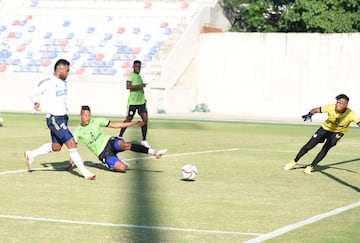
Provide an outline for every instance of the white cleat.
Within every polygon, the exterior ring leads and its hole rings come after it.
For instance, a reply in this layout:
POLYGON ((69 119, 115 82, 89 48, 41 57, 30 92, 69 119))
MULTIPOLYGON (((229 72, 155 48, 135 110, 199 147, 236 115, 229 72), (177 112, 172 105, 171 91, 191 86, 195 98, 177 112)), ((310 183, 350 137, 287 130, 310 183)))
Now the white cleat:
POLYGON ((26 166, 29 172, 31 171, 33 159, 31 159, 29 153, 30 155, 30 151, 26 151, 25 153, 24 151, 24 155, 26 159, 26 166))
POLYGON ((151 148, 151 147, 147 141, 146 140, 142 140, 140 143, 141 145, 147 148, 151 148))
POLYGON ((160 158, 167 153, 168 150, 166 149, 162 149, 160 150, 156 150, 155 155, 155 156, 158 160, 160 158))
POLYGON ((93 174, 85 178, 87 180, 95 180, 96 175, 93 174))

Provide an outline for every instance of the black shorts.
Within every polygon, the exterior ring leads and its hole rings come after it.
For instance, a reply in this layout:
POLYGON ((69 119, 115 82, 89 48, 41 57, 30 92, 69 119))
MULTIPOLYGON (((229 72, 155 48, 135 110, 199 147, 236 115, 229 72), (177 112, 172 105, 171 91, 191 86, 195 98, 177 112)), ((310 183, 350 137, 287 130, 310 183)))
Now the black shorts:
POLYGON ((108 141, 103 151, 102 151, 98 157, 98 158, 101 162, 105 164, 111 169, 113 169, 116 162, 120 160, 117 156, 117 153, 122 152, 124 151, 119 147, 118 142, 120 140, 122 140, 122 138, 116 137, 111 137, 108 141))
POLYGON ((344 136, 344 133, 337 132, 333 132, 325 130, 324 128, 320 127, 313 135, 311 139, 314 143, 321 143, 325 142, 326 139, 328 141, 326 142, 332 145, 332 146, 336 145, 339 140, 344 136))
POLYGON ((128 114, 126 115, 133 117, 135 114, 137 109, 139 116, 142 112, 143 113, 147 112, 146 102, 145 104, 137 105, 129 105, 128 110, 128 114))

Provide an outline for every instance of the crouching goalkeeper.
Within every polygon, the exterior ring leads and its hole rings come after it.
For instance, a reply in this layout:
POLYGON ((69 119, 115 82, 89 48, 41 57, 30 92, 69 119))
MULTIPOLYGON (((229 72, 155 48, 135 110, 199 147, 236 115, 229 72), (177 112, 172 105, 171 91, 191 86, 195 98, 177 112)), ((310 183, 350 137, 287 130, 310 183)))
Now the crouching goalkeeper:
POLYGON ((346 94, 341 94, 336 97, 336 104, 330 104, 320 107, 314 108, 307 114, 301 117, 305 120, 303 121, 312 122, 311 118, 314 114, 319 113, 328 113, 328 118, 316 132, 312 136, 308 142, 302 147, 294 159, 294 160, 286 164, 284 168, 287 171, 291 169, 297 164, 301 157, 305 155, 309 151, 315 147, 318 143, 324 143, 324 144, 320 151, 316 156, 310 165, 305 168, 304 173, 309 174, 313 171, 315 166, 325 157, 330 149, 336 145, 338 141, 342 138, 347 131, 351 123, 355 123, 360 127, 360 121, 355 113, 348 107, 349 98, 346 94))

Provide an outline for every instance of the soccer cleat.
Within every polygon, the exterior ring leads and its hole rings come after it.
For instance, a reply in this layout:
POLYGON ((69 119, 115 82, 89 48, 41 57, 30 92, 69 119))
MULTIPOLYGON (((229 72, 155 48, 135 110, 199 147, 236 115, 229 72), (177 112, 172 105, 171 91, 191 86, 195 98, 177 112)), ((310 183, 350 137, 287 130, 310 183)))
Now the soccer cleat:
POLYGON ((86 180, 94 180, 96 176, 97 175, 91 175, 87 177, 86 176, 86 180))
POLYGON ((158 150, 155 152, 155 156, 157 159, 162 158, 160 157, 166 154, 168 150, 166 149, 160 149, 162 150, 158 150))
POLYGON ((313 168, 310 164, 309 166, 307 166, 303 172, 306 174, 310 174, 309 175, 312 173, 313 169, 313 168))
POLYGON ((151 148, 151 147, 147 141, 146 140, 142 140, 140 143, 141 145, 147 148, 151 148))
POLYGON ((29 155, 30 153, 30 151, 26 151, 25 153, 24 151, 24 155, 26 159, 26 166, 29 172, 30 171, 31 171, 33 159, 31 159, 29 155))
POLYGON ((292 161, 288 163, 284 166, 284 170, 288 171, 292 169, 297 163, 294 161, 292 161))
POLYGON ((130 166, 130 164, 123 160, 122 159, 122 162, 126 167, 127 170, 130 166))

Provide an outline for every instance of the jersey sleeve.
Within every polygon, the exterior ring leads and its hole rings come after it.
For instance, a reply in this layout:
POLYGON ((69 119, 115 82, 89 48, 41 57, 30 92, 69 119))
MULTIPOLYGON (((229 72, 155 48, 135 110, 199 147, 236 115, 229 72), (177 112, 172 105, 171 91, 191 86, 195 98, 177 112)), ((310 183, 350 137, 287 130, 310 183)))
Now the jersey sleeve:
POLYGON ((100 126, 105 127, 107 127, 109 125, 110 121, 109 119, 103 118, 97 118, 97 122, 100 126))
POLYGON ((41 80, 31 91, 30 98, 33 103, 39 103, 42 95, 47 89, 47 85, 50 78, 46 78, 48 79, 41 80))

